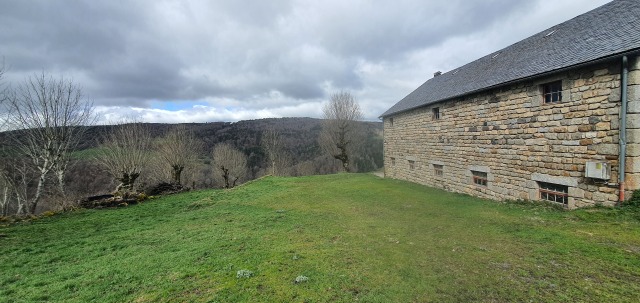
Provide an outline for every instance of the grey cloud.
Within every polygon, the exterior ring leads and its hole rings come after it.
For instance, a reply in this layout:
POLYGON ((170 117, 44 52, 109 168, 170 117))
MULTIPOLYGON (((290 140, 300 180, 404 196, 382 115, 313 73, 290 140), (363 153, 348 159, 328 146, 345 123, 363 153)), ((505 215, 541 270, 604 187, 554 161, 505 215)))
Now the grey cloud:
POLYGON ((320 25, 319 33, 323 44, 333 48, 338 52, 351 56, 361 56, 371 60, 391 60, 414 50, 436 45, 447 39, 457 35, 468 35, 485 29, 500 20, 500 16, 508 15, 514 11, 523 10, 530 6, 531 1, 492 0, 488 1, 406 1, 368 2, 355 11, 329 11, 329 16, 323 21, 330 21, 320 25))
MULTIPOLYGON (((438 1, 407 0, 391 1, 315 1, 293 0, 259 1, 167 1, 145 0, 134 1, 52 0, 3 0, 0 9, 0 56, 4 56, 8 67, 7 79, 13 81, 12 76, 44 71, 66 75, 79 75, 75 80, 85 87, 85 93, 99 105, 149 107, 160 102, 231 99, 245 106, 246 110, 260 110, 272 107, 292 107, 324 99, 331 90, 345 89, 365 95, 371 112, 391 106, 372 102, 392 102, 391 98, 402 98, 406 88, 388 84, 421 73, 425 78, 411 81, 425 81, 433 70, 415 72, 415 68, 433 67, 435 62, 410 62, 412 53, 435 48, 453 37, 464 37, 485 33, 511 16, 539 9, 540 1, 487 0, 483 1, 446 0, 438 1), (385 69, 376 75, 385 78, 372 81, 357 71, 362 61, 373 63, 384 62, 385 69), (272 91, 284 95, 277 98, 269 97, 272 91)), ((436 62, 445 56, 423 59, 436 62)))

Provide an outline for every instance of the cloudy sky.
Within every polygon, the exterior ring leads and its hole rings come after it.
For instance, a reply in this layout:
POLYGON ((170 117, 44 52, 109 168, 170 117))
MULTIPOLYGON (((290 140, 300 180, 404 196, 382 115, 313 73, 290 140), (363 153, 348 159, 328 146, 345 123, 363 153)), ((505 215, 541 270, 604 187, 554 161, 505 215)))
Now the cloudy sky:
POLYGON ((448 71, 606 3, 609 0, 395 0, 391 1, 297 0, 243 1, 239 0, 149 1, 0 0, 0 53, 7 69, 5 82, 14 86, 31 74, 43 72, 72 79, 95 104, 102 122, 116 121, 123 117, 133 117, 150 122, 193 122, 232 121, 270 117, 320 117, 322 105, 332 93, 343 90, 351 92, 361 104, 366 120, 376 120, 379 115, 432 76, 435 71, 448 71))

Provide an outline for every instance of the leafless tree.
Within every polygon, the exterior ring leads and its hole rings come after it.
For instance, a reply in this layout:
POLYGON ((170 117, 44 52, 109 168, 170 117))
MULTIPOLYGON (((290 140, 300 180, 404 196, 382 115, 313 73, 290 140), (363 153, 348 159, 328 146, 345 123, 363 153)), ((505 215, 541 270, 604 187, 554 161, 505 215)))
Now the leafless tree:
POLYGON ((29 200, 29 194, 30 166, 24 161, 20 160, 16 160, 9 163, 5 162, 0 168, 0 216, 7 216, 12 214, 21 215, 26 214, 29 200), (14 210, 11 214, 10 210, 14 210))
POLYGON ((261 142, 262 147, 264 150, 268 159, 270 168, 270 174, 274 176, 282 173, 283 161, 286 157, 285 156, 285 151, 283 147, 283 142, 280 133, 273 127, 269 127, 262 133, 261 142))
POLYGON ((13 194, 13 188, 11 183, 13 180, 8 176, 7 172, 4 167, 0 167, 0 217, 8 215, 9 210, 9 206, 11 202, 13 194))
POLYGON ((126 123, 116 126, 114 130, 105 137, 99 149, 96 159, 109 174, 116 179, 119 183, 114 192, 118 193, 126 194, 135 192, 135 186, 136 180, 140 177, 150 158, 152 141, 150 132, 146 125, 136 122, 132 123, 126 123))
POLYGON ((156 149, 160 157, 171 169, 171 176, 173 184, 181 185, 181 177, 184 170, 188 166, 193 165, 203 147, 202 143, 195 135, 195 134, 184 125, 178 125, 168 132, 166 136, 156 141, 156 149))
POLYGON ((323 107, 323 126, 319 138, 319 143, 323 150, 329 154, 334 158, 341 161, 344 171, 351 172, 350 162, 362 141, 364 136, 363 132, 358 122, 362 117, 362 113, 359 105, 351 94, 347 92, 342 92, 331 95, 329 102, 323 107))
POLYGON ((244 177, 247 171, 247 156, 241 151, 227 143, 220 143, 213 148, 213 164, 215 168, 214 178, 223 180, 225 188, 234 188, 239 180, 244 177))
POLYGON ((55 79, 43 73, 29 77, 15 89, 9 92, 5 102, 8 113, 6 119, 9 128, 17 131, 10 132, 14 135, 14 143, 21 155, 27 157, 35 167, 38 173, 38 179, 35 191, 28 204, 27 211, 33 215, 42 196, 50 172, 55 175, 60 193, 64 195, 64 179, 69 160, 69 154, 75 148, 87 125, 92 124, 94 120, 93 109, 93 104, 83 96, 81 88, 69 80, 63 78, 55 79))

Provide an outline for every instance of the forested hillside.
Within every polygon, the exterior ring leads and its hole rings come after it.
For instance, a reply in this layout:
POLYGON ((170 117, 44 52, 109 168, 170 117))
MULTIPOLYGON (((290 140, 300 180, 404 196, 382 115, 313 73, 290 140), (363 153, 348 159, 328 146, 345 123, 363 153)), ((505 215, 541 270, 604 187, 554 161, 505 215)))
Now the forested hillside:
MULTIPOLYGON (((273 118, 232 122, 191 123, 181 125, 193 133, 202 146, 192 152, 197 153, 197 160, 183 170, 182 184, 190 188, 214 188, 222 185, 216 176, 212 158, 212 150, 217 144, 226 143, 243 152, 247 158, 247 172, 239 182, 245 182, 272 173, 263 144, 263 136, 268 129, 279 134, 280 141, 278 169, 274 170, 277 175, 294 176, 334 173, 341 170, 340 162, 323 152, 319 144, 318 139, 322 126, 322 120, 309 118, 273 118)), ((88 126, 74 152, 65 179, 67 190, 65 201, 56 196, 53 182, 48 183, 50 200, 39 207, 40 211, 72 203, 82 197, 112 192, 118 183, 96 160, 102 149, 101 144, 108 135, 122 126, 88 126)), ((354 155, 352 162, 355 171, 362 172, 375 170, 383 166, 382 151, 382 124, 378 122, 360 122, 361 130, 366 134, 360 148, 354 155)), ((138 185, 141 190, 162 182, 170 182, 170 171, 161 158, 154 154, 140 175, 138 185)), ((179 125, 150 123, 144 125, 156 143, 179 125)), ((7 133, 0 133, 3 161, 17 162, 11 155, 11 141, 7 133)), ((24 175, 16 164, 7 170, 14 174, 14 178, 21 179, 24 175)), ((5 211, 11 212, 10 206, 5 205, 5 211)), ((25 188, 33 187, 35 184, 25 184, 25 188)))

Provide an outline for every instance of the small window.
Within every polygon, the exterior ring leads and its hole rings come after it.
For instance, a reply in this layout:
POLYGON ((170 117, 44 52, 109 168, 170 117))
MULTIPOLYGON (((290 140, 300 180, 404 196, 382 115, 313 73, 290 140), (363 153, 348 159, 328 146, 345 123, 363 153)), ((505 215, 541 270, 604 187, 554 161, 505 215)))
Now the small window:
POLYGON ((391 118, 389 118, 390 127, 391 126, 395 125, 394 124, 394 120, 392 116, 391 118))
POLYGON ((475 171, 471 171, 472 173, 473 179, 472 179, 474 184, 487 187, 488 182, 488 177, 486 172, 475 171))
POLYGON ((540 199, 553 202, 560 203, 564 205, 568 205, 568 186, 544 182, 538 182, 539 188, 540 199))
POLYGON ((415 161, 411 160, 408 160, 409 164, 409 169, 414 170, 415 168, 415 161))
POLYGON ((396 161, 395 157, 391 157, 391 166, 394 167, 396 163, 396 161))
POLYGON ((542 87, 543 93, 544 103, 550 103, 561 102, 562 100, 562 81, 556 81, 551 83, 543 84, 542 87))
POLYGON ((432 109, 433 115, 433 119, 436 120, 440 119, 440 112, 439 107, 436 107, 432 109))
POLYGON ((443 165, 433 164, 434 171, 434 175, 437 176, 443 176, 443 165))

